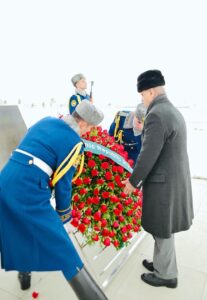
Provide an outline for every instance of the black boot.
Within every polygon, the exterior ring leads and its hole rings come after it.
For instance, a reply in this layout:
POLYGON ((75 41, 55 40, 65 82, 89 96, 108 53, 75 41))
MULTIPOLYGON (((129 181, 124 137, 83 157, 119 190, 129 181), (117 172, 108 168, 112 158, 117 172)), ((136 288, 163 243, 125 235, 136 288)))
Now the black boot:
POLYGON ((85 267, 83 267, 76 276, 72 278, 73 279, 69 281, 69 283, 73 289, 77 296, 79 300, 108 300, 108 299, 100 288, 88 272, 85 267))
POLYGON ((18 274, 18 278, 20 282, 21 288, 22 290, 26 290, 30 288, 31 284, 31 272, 19 272, 18 274))

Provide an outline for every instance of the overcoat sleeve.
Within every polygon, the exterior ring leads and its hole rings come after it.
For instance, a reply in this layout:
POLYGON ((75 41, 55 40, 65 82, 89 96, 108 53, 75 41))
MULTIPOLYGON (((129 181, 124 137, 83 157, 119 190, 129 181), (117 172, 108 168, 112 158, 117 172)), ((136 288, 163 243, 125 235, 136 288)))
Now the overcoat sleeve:
POLYGON ((156 115, 152 113, 149 113, 145 120, 145 122, 143 134, 144 134, 142 143, 142 147, 131 176, 129 179, 130 183, 135 187, 140 187, 145 180, 152 169, 158 158, 165 142, 165 137, 166 131, 164 127, 160 118, 156 115))

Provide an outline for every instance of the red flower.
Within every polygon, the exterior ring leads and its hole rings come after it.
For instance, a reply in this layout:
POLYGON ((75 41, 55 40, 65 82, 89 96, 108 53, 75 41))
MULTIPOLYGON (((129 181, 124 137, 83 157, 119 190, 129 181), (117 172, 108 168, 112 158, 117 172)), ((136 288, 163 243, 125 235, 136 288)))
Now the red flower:
POLYGON ((102 212, 99 211, 95 212, 94 216, 94 220, 99 221, 101 220, 101 213, 102 212))
POLYGON ((114 213, 117 217, 118 216, 121 214, 121 210, 120 210, 116 208, 114 209, 114 213))
POLYGON ((101 212, 104 213, 108 210, 108 209, 107 205, 103 204, 102 204, 100 208, 101 212))
POLYGON ((109 188, 111 188, 113 191, 115 186, 113 182, 108 182, 107 184, 109 188))
POLYGON ((71 222, 71 223, 74 227, 78 227, 79 223, 79 222, 78 218, 73 218, 71 222))
POLYGON ((103 184, 105 182, 104 179, 100 178, 101 179, 97 179, 97 184, 103 184))
POLYGON ((86 216, 90 216, 92 213, 92 209, 91 208, 87 208, 85 212, 86 216))
POLYGON ((79 200, 79 196, 77 194, 73 196, 73 200, 74 202, 78 202, 79 200))
POLYGON ((96 197, 99 193, 99 190, 100 189, 96 188, 93 190, 93 193, 96 197))
POLYGON ((82 218, 84 219, 82 220, 84 224, 88 224, 86 225, 90 224, 90 220, 89 219, 85 217, 86 218, 82 218))
POLYGON ((87 189, 83 188, 80 190, 80 194, 83 195, 87 193, 87 189))
POLYGON ((92 236, 92 238, 94 241, 98 241, 99 239, 99 238, 98 234, 96 234, 92 236))
POLYGON ((105 199, 109 198, 110 193, 106 191, 103 191, 102 194, 102 198, 105 199))
POLYGON ((81 178, 77 178, 75 182, 76 185, 78 186, 82 185, 83 182, 81 178))
MULTIPOLYGON (((120 249, 124 246, 128 245, 129 241, 132 237, 134 232, 138 232, 141 228, 141 221, 142 191, 137 190, 129 196, 123 193, 123 181, 132 175, 121 166, 103 154, 96 154, 89 151, 86 152, 84 165, 82 173, 73 185, 72 194, 72 219, 71 223, 82 233, 88 244, 99 242, 103 246, 108 246, 113 245, 116 249, 120 249)), ((116 143, 113 137, 109 136, 106 130, 104 131, 99 127, 95 127, 84 136, 85 139, 93 141, 114 151, 120 155, 132 166, 132 161, 127 159, 127 154, 123 146, 116 143)), ((78 165, 77 170, 80 169, 78 165)))
POLYGON ((118 228, 119 226, 119 224, 116 220, 113 224, 114 229, 115 228, 118 228))
POLYGON ((98 170, 94 169, 91 171, 91 175, 94 177, 98 176, 99 172, 98 174, 98 170))
POLYGON ((106 219, 102 219, 101 222, 101 227, 105 227, 107 224, 107 220, 106 219))
POLYGON ((86 155, 87 157, 91 158, 93 154, 92 152, 88 151, 87 150, 86 155))
POLYGON ((94 168, 96 166, 96 162, 93 160, 89 160, 88 163, 88 167, 90 168, 94 168))
POLYGON ((105 236, 109 236, 109 232, 110 234, 109 230, 104 228, 102 232, 102 235, 105 236))
POLYGON ((111 243, 109 238, 105 238, 103 242, 105 246, 110 246, 110 242, 111 243))
POLYGON ((83 179, 83 183, 86 184, 86 185, 91 183, 91 178, 87 177, 86 177, 83 179))
POLYGON ((86 227, 82 222, 78 227, 79 231, 83 233, 86 231, 86 227))
POLYGON ((119 241, 117 240, 116 239, 113 243, 116 248, 120 247, 119 246, 119 241))
POLYGON ((101 163, 101 168, 104 169, 104 170, 109 168, 109 166, 108 162, 105 162, 101 163))

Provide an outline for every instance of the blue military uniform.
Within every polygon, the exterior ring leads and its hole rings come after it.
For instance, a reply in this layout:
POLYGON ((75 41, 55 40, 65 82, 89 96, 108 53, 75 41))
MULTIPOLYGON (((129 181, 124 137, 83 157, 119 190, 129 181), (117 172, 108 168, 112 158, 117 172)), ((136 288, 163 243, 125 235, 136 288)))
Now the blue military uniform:
POLYGON ((130 114, 133 112, 127 111, 120 111, 116 114, 115 118, 112 123, 109 130, 109 135, 114 136, 116 141, 121 144, 123 144, 125 150, 126 152, 127 150, 129 159, 131 159, 135 162, 140 151, 141 147, 141 134, 136 136, 134 134, 132 122, 126 126, 126 119, 130 117, 130 114))
POLYGON ((85 96, 78 93, 77 93, 73 95, 72 95, 70 99, 69 100, 69 113, 72 114, 78 104, 83 100, 90 100, 90 97, 87 93, 85 96))
MULTIPOLYGON (((45 271, 62 270, 66 278, 69 280, 74 277, 84 265, 64 228, 58 212, 67 216, 70 208, 71 194, 71 183, 75 170, 75 166, 72 166, 66 174, 59 180, 55 186, 56 212, 50 204, 51 194, 51 189, 49 185, 49 175, 32 163, 33 157, 20 152, 14 151, 0 174, 0 250, 2 258, 2 267, 7 270, 30 271, 45 271)), ((46 163, 52 170, 56 170, 77 143, 81 140, 77 133, 67 124, 63 120, 50 117, 41 120, 30 128, 18 147, 21 150, 32 155, 46 163)))

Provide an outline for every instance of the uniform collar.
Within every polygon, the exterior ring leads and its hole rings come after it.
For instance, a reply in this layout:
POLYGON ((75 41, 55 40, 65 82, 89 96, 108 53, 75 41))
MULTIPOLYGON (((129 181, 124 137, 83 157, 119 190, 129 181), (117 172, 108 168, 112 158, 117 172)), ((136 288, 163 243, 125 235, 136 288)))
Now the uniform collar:
POLYGON ((80 96, 86 97, 87 94, 86 91, 78 89, 76 89, 75 92, 77 94, 82 95, 80 96))
POLYGON ((80 137, 80 130, 78 124, 74 118, 72 117, 74 116, 68 115, 67 115, 62 118, 65 123, 71 127, 80 137))

